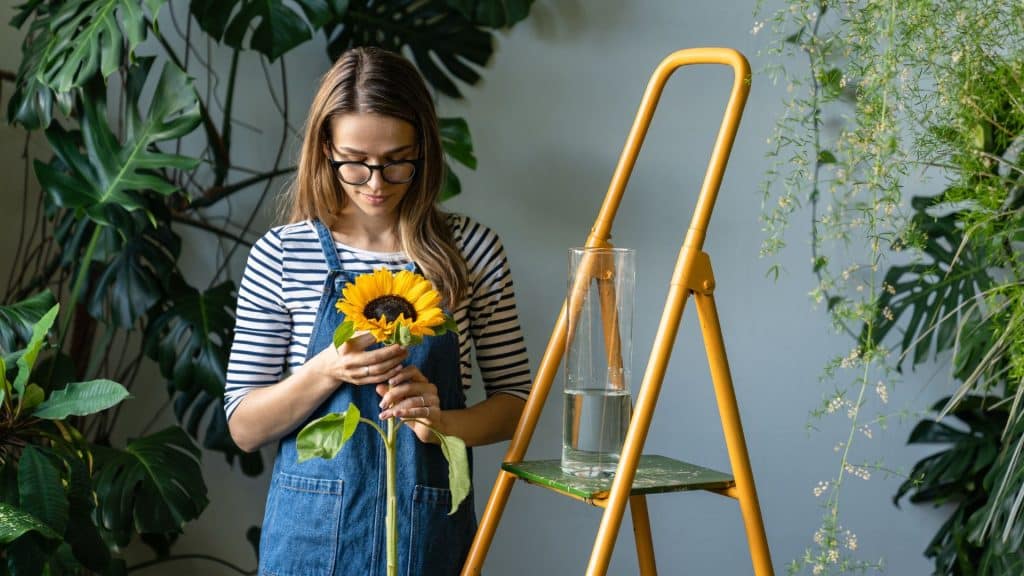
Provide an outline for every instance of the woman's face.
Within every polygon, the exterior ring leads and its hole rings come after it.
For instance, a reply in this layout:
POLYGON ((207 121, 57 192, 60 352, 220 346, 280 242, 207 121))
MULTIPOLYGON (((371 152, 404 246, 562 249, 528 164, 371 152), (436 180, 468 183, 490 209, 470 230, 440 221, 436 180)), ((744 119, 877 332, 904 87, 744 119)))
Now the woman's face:
MULTIPOLYGON (((362 113, 350 113, 333 117, 330 124, 331 139, 327 152, 329 159, 346 162, 357 161, 372 166, 382 166, 391 163, 418 159, 416 131, 410 123, 394 117, 362 113)), ((343 169, 347 177, 342 180, 338 171, 334 171, 349 201, 346 207, 346 213, 350 210, 369 216, 389 216, 395 214, 398 206, 412 183, 388 183, 382 169, 371 169, 369 180, 362 184, 350 184, 343 180, 353 181, 352 174, 366 169, 356 165, 346 165, 343 169)), ((402 180, 393 176, 402 172, 403 165, 398 165, 388 170, 392 180, 402 180)))

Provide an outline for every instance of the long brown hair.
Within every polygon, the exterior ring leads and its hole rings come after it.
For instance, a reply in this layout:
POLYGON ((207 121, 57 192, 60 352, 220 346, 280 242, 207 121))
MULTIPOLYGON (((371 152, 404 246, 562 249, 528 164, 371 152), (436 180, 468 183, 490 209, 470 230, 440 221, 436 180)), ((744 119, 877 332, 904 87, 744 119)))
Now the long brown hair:
POLYGON ((435 284, 450 308, 456 307, 467 290, 466 263, 456 247, 444 212, 437 207, 438 196, 445 176, 442 145, 433 101, 419 73, 411 63, 400 55, 379 48, 361 47, 345 51, 322 78, 309 113, 296 177, 282 201, 282 213, 290 223, 316 218, 328 224, 341 213, 346 196, 336 175, 328 163, 324 152, 330 141, 330 124, 333 117, 349 113, 373 113, 403 120, 415 127, 422 163, 420 169, 398 207, 398 233, 403 251, 418 264, 424 273, 435 284))

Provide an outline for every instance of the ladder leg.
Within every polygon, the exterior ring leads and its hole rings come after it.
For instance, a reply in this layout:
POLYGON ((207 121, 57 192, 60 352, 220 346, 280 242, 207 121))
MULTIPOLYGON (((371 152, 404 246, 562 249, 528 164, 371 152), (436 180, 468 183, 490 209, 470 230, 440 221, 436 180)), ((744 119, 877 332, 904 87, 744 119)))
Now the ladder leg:
POLYGON ((647 504, 645 494, 630 496, 630 507, 639 564, 640 576, 656 576, 657 572, 653 547, 653 543, 647 504))
POLYGON ((755 576, 770 576, 774 574, 749 458, 722 336, 717 309, 713 295, 695 292, 694 297, 705 345, 730 461, 736 485, 736 492, 743 518, 755 576))
POLYGON ((491 493, 461 572, 461 576, 475 576, 481 573, 482 567, 516 478, 513 474, 500 469, 499 474, 491 493))

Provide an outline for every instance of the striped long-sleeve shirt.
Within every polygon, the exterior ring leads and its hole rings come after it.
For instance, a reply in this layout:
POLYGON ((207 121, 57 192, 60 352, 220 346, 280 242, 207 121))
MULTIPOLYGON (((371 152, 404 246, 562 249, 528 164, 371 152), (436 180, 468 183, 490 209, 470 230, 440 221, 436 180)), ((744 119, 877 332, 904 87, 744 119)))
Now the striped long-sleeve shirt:
MULTIPOLYGON (((235 333, 229 360, 225 396, 225 409, 229 418, 247 393, 254 389, 281 381, 285 372, 293 371, 304 363, 327 270, 317 233, 310 221, 275 227, 254 243, 239 288, 235 333)), ((524 341, 520 327, 509 265, 501 241, 492 230, 465 216, 450 215, 449 220, 455 243, 467 263, 469 286, 468 293, 454 310, 454 317, 458 325, 462 386, 467 389, 472 383, 471 355, 474 350, 487 395, 506 393, 525 399, 531 383, 524 341)), ((344 270, 358 274, 382 267, 397 270, 410 262, 403 252, 388 253, 371 252, 336 243, 344 270)))

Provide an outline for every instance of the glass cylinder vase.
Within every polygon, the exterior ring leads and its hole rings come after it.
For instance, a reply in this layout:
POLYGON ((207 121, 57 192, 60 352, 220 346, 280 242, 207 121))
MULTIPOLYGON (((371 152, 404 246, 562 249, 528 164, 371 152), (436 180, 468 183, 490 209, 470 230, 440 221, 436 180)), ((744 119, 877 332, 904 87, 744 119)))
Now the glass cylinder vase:
POLYGON ((635 250, 622 248, 570 248, 569 253, 567 308, 568 333, 565 352, 562 469, 567 474, 591 478, 609 477, 615 472, 629 423, 632 405, 630 389, 632 334, 635 279, 635 250))

